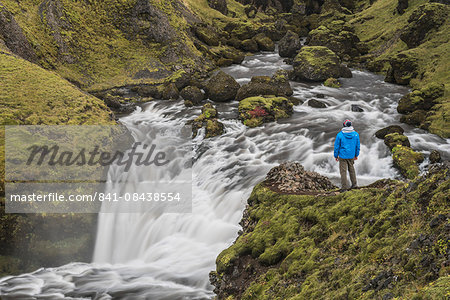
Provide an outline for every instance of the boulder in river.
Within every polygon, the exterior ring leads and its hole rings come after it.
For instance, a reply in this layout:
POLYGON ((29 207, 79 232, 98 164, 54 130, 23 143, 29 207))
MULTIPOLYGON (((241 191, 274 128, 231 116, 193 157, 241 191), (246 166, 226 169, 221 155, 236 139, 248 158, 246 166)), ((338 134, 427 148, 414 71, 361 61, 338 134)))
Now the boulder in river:
POLYGON ((391 134, 387 134, 384 139, 384 143, 392 150, 395 146, 401 145, 403 146, 410 147, 410 143, 408 137, 405 136, 405 135, 397 133, 389 133, 391 134))
POLYGON ((295 57, 295 56, 302 46, 301 43, 300 37, 295 33, 289 30, 284 37, 280 40, 278 44, 279 54, 282 57, 286 57, 290 58, 295 57))
POLYGON ((312 99, 308 100, 308 106, 316 108, 325 108, 328 106, 323 102, 315 99, 312 99))
POLYGON ((221 102, 229 101, 235 99, 238 90, 239 90, 240 86, 233 77, 229 75, 222 71, 219 71, 218 73, 211 77, 205 87, 208 98, 214 101, 221 102))
POLYGON ((266 76, 256 76, 252 77, 251 81, 240 88, 236 96, 236 100, 240 101, 246 98, 254 96, 272 95, 277 96, 290 96, 294 93, 290 86, 287 72, 284 70, 278 70, 272 77, 266 76))
POLYGON ((283 118, 288 118, 293 112, 293 105, 288 99, 284 97, 266 96, 259 96, 255 97, 250 97, 243 100, 239 102, 239 117, 244 124, 249 127, 256 127, 261 125, 266 122, 271 122, 283 118))
POLYGON ((202 108, 202 112, 197 118, 192 121, 191 126, 192 124, 193 137, 196 137, 200 128, 205 128, 205 138, 209 138, 223 134, 224 127, 222 123, 218 121, 217 116, 218 118, 218 113, 216 108, 210 103, 205 103, 202 108))
POLYGON ((380 139, 384 139, 386 135, 393 133, 397 133, 402 134, 404 133, 404 129, 400 126, 396 125, 390 125, 390 126, 383 128, 379 130, 375 133, 375 136, 380 139))
POLYGON ((325 86, 334 88, 338 88, 342 85, 341 84, 336 78, 328 78, 324 83, 325 86))
POLYGON ((441 156, 440 152, 436 150, 432 150, 429 157, 430 163, 435 164, 433 163, 437 163, 441 161, 441 156))
POLYGON ((355 104, 352 104, 351 106, 351 110, 354 112, 364 112, 364 109, 363 109, 359 106, 355 104))
POLYGON ((337 78, 340 77, 351 77, 351 71, 345 66, 341 65, 339 57, 336 54, 326 47, 320 46, 306 46, 301 48, 301 49, 294 59, 293 65, 294 69, 294 77, 299 80, 319 81, 323 81, 331 77, 337 78))
POLYGON ((406 115, 403 115, 400 119, 401 122, 406 124, 419 126, 420 125, 424 122, 426 118, 427 112, 423 110, 417 110, 413 112, 406 115))
POLYGON ((190 101, 194 104, 196 105, 200 103, 204 98, 204 94, 203 93, 198 87, 194 86, 186 86, 180 93, 181 97, 185 100, 190 101))
POLYGON ((178 88, 177 88, 175 83, 170 83, 165 85, 162 91, 162 99, 167 100, 175 100, 179 98, 179 93, 178 88))
POLYGON ((254 39, 245 39, 247 40, 243 40, 241 44, 241 48, 245 51, 252 52, 257 52, 258 50, 258 45, 254 39))
POLYGON ((275 45, 273 41, 263 33, 259 33, 253 38, 256 42, 258 46, 258 49, 262 51, 274 51, 275 49, 275 45))

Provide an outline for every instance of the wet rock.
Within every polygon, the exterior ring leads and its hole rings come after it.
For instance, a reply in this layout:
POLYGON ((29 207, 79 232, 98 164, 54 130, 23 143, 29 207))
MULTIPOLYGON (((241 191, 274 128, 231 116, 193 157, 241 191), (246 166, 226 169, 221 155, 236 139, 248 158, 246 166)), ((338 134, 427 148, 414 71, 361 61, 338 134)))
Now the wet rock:
POLYGON ((233 60, 231 59, 223 58, 219 58, 216 62, 217 66, 221 67, 225 67, 229 66, 233 64, 233 60))
POLYGON ((201 128, 205 128, 205 138, 209 138, 223 134, 224 126, 222 123, 218 121, 217 116, 218 118, 218 112, 216 108, 210 103, 205 103, 202 108, 202 113, 195 119, 191 122, 193 134, 193 138, 197 137, 198 132, 201 128))
POLYGON ((170 84, 165 85, 162 91, 162 99, 167 100, 175 100, 179 98, 179 93, 178 89, 174 83, 170 83, 170 84))
POLYGON ((295 33, 291 31, 288 31, 284 37, 280 40, 278 44, 279 54, 282 57, 295 57, 295 56, 302 46, 301 43, 299 36, 295 33))
POLYGON ((323 191, 335 188, 328 178, 321 175, 315 172, 306 171, 300 163, 296 162, 285 162, 271 169, 265 179, 265 184, 274 187, 282 192, 289 193, 298 193, 312 191, 323 191))
POLYGON ((293 105, 288 99, 284 97, 266 96, 259 96, 253 97, 246 98, 239 102, 239 117, 243 124, 249 127, 256 127, 262 125, 263 123, 275 121, 279 119, 288 118, 293 112, 293 105))
POLYGON ((144 97, 152 97, 156 99, 161 99, 162 97, 162 86, 156 85, 140 85, 135 87, 134 88, 133 86, 132 91, 137 93, 139 96, 144 97))
POLYGON ((392 134, 387 134, 384 139, 384 143, 392 150, 395 146, 401 145, 403 146, 410 147, 410 143, 408 137, 404 136, 403 134, 395 133, 390 133, 392 134))
POLYGON ((246 98, 257 96, 269 95, 282 96, 290 96, 294 93, 290 86, 287 72, 283 70, 278 70, 272 77, 266 76, 254 76, 249 83, 242 86, 238 91, 236 96, 236 100, 240 101, 246 98))
POLYGON ((329 78, 324 82, 324 86, 335 88, 339 88, 341 85, 339 81, 335 78, 329 78))
POLYGON ((258 45, 256 41, 252 39, 245 39, 247 40, 243 40, 241 44, 241 48, 245 51, 252 52, 257 52, 258 50, 258 45))
POLYGON ((294 77, 300 80, 323 81, 331 77, 337 78, 344 76, 348 77, 351 72, 348 68, 340 64, 340 61, 337 55, 327 48, 322 46, 306 46, 302 48, 294 59, 293 65, 294 69, 294 77))
POLYGON ((409 84, 410 80, 414 78, 418 75, 418 69, 417 58, 413 54, 404 51, 397 54, 390 58, 389 62, 390 66, 386 74, 385 80, 386 82, 397 83, 403 85, 409 84))
POLYGON ((400 119, 400 122, 411 125, 415 125, 419 126, 420 125, 425 121, 426 117, 426 111, 422 110, 417 110, 407 115, 403 115, 400 119))
POLYGON ((194 86, 186 86, 180 93, 180 95, 184 100, 191 101, 193 105, 194 104, 196 105, 200 103, 204 98, 204 94, 203 93, 198 87, 194 86))
POLYGON ((364 112, 364 109, 363 109, 357 105, 353 104, 351 106, 351 110, 354 112, 364 112))
POLYGON ((396 10, 401 16, 404 12, 408 7, 408 0, 398 0, 397 7, 396 6, 396 10))
POLYGON ((316 93, 315 97, 321 99, 325 98, 325 95, 323 94, 319 94, 321 93, 317 94, 316 93))
POLYGON ((239 90, 240 86, 233 77, 223 72, 224 71, 220 71, 212 77, 208 82, 205 88, 208 98, 214 101, 221 102, 227 101, 234 100, 238 90, 239 90))
POLYGON ((326 108, 327 106, 324 102, 314 99, 309 99, 307 105, 316 108, 326 108))
POLYGON ((408 24, 400 36, 400 39, 406 43, 409 48, 413 48, 419 46, 424 40, 428 32, 434 29, 438 28, 446 21, 448 14, 448 9, 446 5, 435 3, 428 3, 420 6, 412 13, 408 20, 408 24))
POLYGON ((401 127, 397 125, 390 125, 390 126, 383 128, 379 130, 375 133, 375 136, 380 139, 384 139, 387 134, 396 133, 402 134, 404 133, 404 129, 401 127))
POLYGON ((430 163, 435 164, 433 163, 437 163, 441 161, 441 156, 440 152, 436 150, 432 150, 429 157, 430 163))
POLYGON ((274 51, 275 49, 275 45, 273 41, 263 33, 259 33, 253 38, 256 42, 258 46, 258 49, 262 51, 274 51))
POLYGON ((224 15, 227 15, 228 13, 228 9, 226 0, 208 0, 208 5, 212 8, 220 12, 224 15))
POLYGON ((195 105, 191 102, 193 101, 185 100, 184 103, 185 106, 188 107, 192 107, 195 105))

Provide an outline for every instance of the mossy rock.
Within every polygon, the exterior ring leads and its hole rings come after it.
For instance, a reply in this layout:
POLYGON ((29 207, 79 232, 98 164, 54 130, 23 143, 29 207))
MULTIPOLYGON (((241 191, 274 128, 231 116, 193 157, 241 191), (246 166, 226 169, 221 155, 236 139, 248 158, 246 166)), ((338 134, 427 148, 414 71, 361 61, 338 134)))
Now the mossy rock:
POLYGON ((237 83, 235 79, 231 76, 220 70, 218 73, 211 77, 207 84, 205 88, 208 98, 212 100, 212 101, 223 102, 227 101, 234 100, 237 93, 240 87, 239 83, 237 83))
POLYGON ((257 52, 258 50, 258 46, 257 42, 253 39, 245 39, 247 40, 243 40, 241 44, 241 48, 245 51, 252 52, 257 52))
POLYGON ((193 30, 197 38, 209 46, 218 46, 219 44, 219 36, 215 31, 215 29, 210 27, 203 24, 199 25, 195 26, 194 25, 193 30))
POLYGON ((394 166, 397 167, 402 175, 409 179, 413 179, 419 175, 419 169, 418 164, 423 162, 424 158, 422 153, 415 152, 411 148, 403 146, 395 146, 392 150, 392 157, 394 162, 394 166))
POLYGON ((284 37, 279 41, 278 45, 279 55, 282 57, 286 57, 291 58, 295 57, 297 53, 300 49, 302 47, 299 35, 297 33, 290 31, 288 31, 284 37))
POLYGON ((375 136, 380 139, 384 139, 386 135, 393 133, 397 133, 402 134, 404 133, 404 129, 400 126, 396 125, 390 125, 390 126, 383 128, 379 130, 375 133, 375 136))
POLYGON ((331 77, 336 78, 344 76, 348 78, 350 70, 341 64, 338 56, 328 48, 321 46, 306 46, 301 48, 301 49, 294 59, 293 65, 294 69, 293 75, 296 79, 314 81, 323 81, 331 77))
POLYGON ((341 83, 335 78, 328 78, 324 83, 324 85, 328 87, 337 88, 341 87, 341 83))
POLYGON ((180 95, 184 100, 191 101, 191 103, 197 105, 204 99, 204 95, 203 93, 198 87, 194 86, 188 86, 181 90, 180 95))
POLYGON ((225 0, 208 0, 208 5, 212 8, 220 12, 224 15, 226 16, 228 14, 228 10, 227 1, 225 0))
POLYGON ((223 134, 224 129, 224 125, 218 121, 218 112, 216 108, 210 103, 205 103, 202 108, 202 113, 195 119, 191 122, 193 134, 193 138, 196 137, 200 128, 205 128, 205 138, 209 138, 223 134))
POLYGON ((440 152, 436 150, 432 150, 429 157, 430 163, 437 163, 441 161, 441 156, 440 152))
POLYGON ((253 38, 256 42, 258 46, 258 49, 262 51, 274 51, 275 49, 275 45, 273 41, 263 33, 259 33, 253 38))
POLYGON ((251 127, 255 127, 261 125, 262 123, 274 121, 283 118, 288 118, 293 112, 293 105, 288 99, 284 97, 266 96, 258 96, 256 97, 250 97, 243 100, 239 102, 239 116, 242 122, 247 126, 251 127))
POLYGON ((179 93, 178 89, 175 84, 176 83, 169 83, 164 86, 162 90, 162 99, 167 100, 175 100, 179 98, 179 93))
POLYGON ((410 113, 416 110, 430 110, 434 105, 438 103, 438 99, 444 95, 445 90, 444 85, 436 83, 431 83, 423 88, 414 90, 401 98, 398 105, 397 110, 400 113, 410 113))
POLYGON ((321 101, 314 99, 310 99, 310 101, 309 99, 307 103, 308 105, 308 106, 316 108, 326 108, 327 106, 327 104, 321 101))
POLYGON ((424 40, 429 32, 440 27, 447 20, 448 14, 448 6, 444 4, 436 3, 427 3, 420 6, 412 12, 408 20, 408 25, 404 29, 400 36, 401 40, 405 42, 409 48, 414 48, 420 45, 424 40))
POLYGON ((423 110, 417 110, 413 112, 406 115, 401 116, 400 121, 401 122, 410 125, 421 126, 419 125, 423 124, 426 119, 427 112, 423 110))
POLYGON ((390 66, 386 74, 385 81, 399 84, 404 85, 408 85, 412 79, 416 78, 418 74, 418 59, 415 54, 414 54, 409 51, 404 51, 395 55, 389 59, 390 66))
POLYGON ((294 93, 289 83, 288 75, 285 70, 277 70, 272 77, 266 76, 254 76, 249 83, 242 86, 238 91, 236 96, 236 100, 240 101, 246 98, 257 96, 271 95, 280 96, 290 96, 294 93))
POLYGON ((410 143, 408 137, 404 136, 403 134, 395 133, 389 133, 391 134, 387 134, 384 138, 384 143, 392 150, 395 146, 402 145, 400 146, 410 147, 410 143))

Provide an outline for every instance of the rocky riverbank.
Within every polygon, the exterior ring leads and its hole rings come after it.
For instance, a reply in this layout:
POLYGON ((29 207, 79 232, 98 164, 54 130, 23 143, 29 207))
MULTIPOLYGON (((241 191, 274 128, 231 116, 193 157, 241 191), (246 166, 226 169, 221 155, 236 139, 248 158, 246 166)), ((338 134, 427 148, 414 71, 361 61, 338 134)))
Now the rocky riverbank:
POLYGON ((234 244, 220 254, 216 260, 217 270, 209 275, 219 299, 342 299, 346 298, 363 299, 392 299, 396 297, 405 297, 409 299, 444 299, 448 294, 450 265, 448 191, 450 184, 448 164, 437 164, 430 167, 427 174, 412 181, 380 180, 366 187, 340 193, 322 178, 323 184, 318 186, 317 174, 310 174, 294 164, 282 164, 270 171, 265 181, 255 187, 250 197, 241 224, 243 228, 234 244), (292 187, 296 185, 304 188, 295 191, 283 189, 285 181, 292 187))

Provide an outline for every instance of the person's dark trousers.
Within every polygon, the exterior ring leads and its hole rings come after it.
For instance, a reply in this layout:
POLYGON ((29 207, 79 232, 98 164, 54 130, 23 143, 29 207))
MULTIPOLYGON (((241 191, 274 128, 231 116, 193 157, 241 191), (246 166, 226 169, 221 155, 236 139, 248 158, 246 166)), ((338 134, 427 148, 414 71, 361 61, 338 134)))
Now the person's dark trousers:
POLYGON ((348 189, 347 178, 347 170, 349 171, 352 187, 357 186, 356 175, 356 173, 354 167, 354 159, 345 159, 339 158, 339 164, 341 179, 341 185, 342 189, 348 189))

